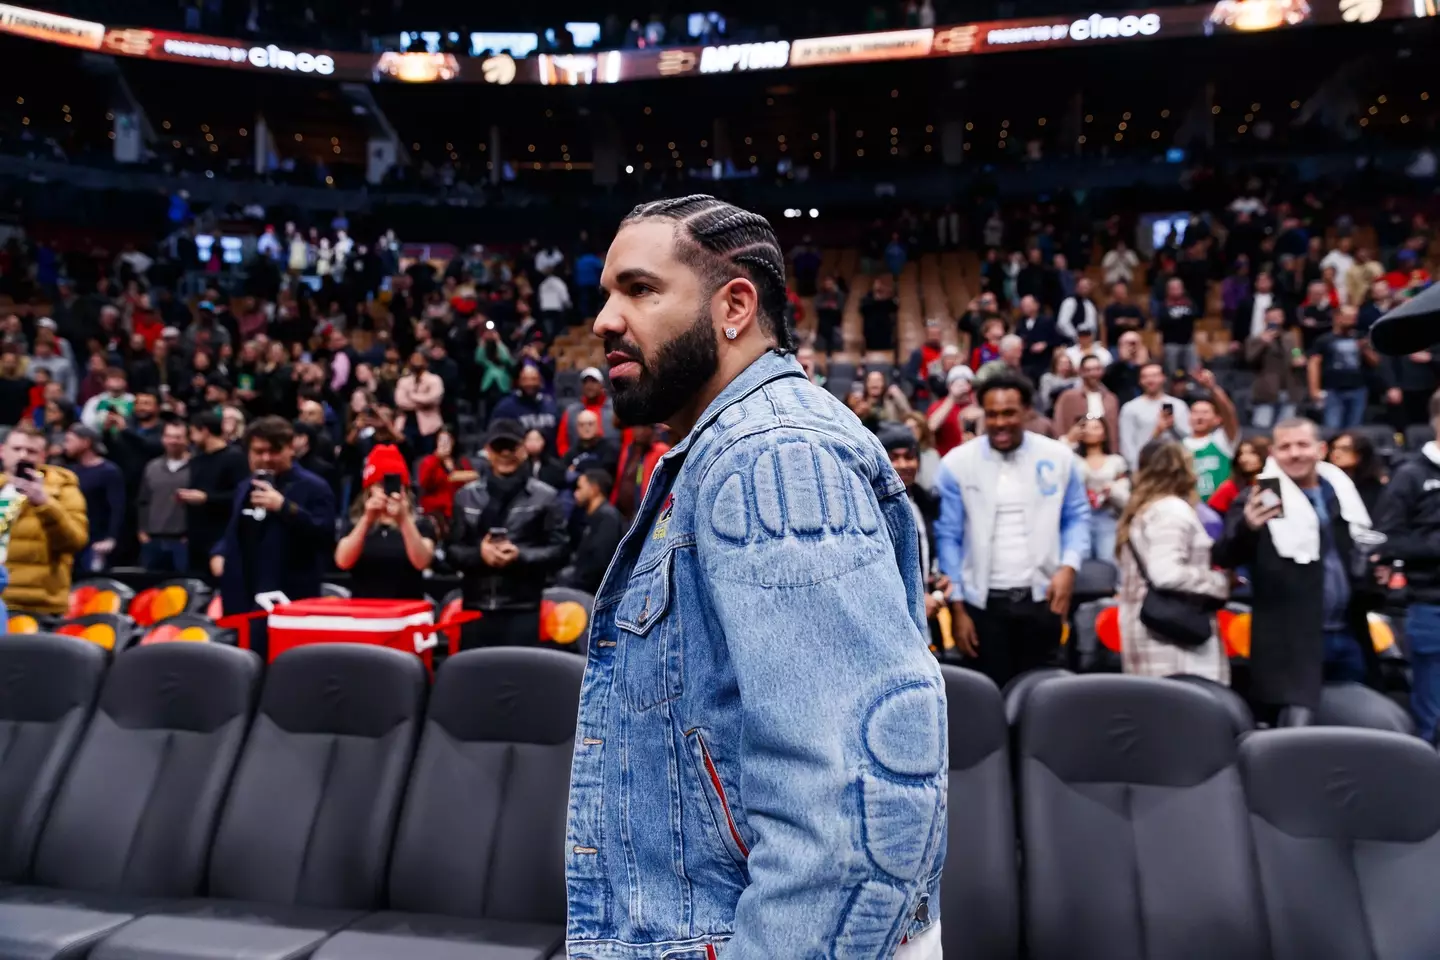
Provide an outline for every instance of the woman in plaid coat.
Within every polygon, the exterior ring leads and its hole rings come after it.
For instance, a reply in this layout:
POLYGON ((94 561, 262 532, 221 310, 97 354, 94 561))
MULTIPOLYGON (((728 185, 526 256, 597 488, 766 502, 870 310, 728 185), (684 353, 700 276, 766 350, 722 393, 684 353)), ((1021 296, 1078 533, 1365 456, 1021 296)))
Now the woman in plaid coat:
POLYGON ((1230 588, 1226 574, 1211 567, 1211 540, 1196 513, 1196 478, 1189 453, 1178 442, 1151 443, 1141 454, 1140 467, 1134 477, 1131 497, 1119 521, 1117 532, 1117 557, 1121 570, 1119 604, 1123 670, 1128 673, 1161 677, 1184 673, 1198 676, 1229 685, 1229 662, 1213 630, 1210 640, 1196 649, 1183 649, 1150 632, 1140 621, 1140 609, 1149 588, 1134 555, 1138 552, 1153 585, 1226 599, 1230 588))

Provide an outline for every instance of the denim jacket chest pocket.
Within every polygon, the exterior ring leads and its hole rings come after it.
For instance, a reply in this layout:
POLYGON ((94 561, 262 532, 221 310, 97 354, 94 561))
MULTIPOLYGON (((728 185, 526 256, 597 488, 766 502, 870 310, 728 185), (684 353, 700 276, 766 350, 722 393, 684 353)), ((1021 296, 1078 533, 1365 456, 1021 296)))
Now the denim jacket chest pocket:
POLYGON ((627 705, 642 711, 680 697, 683 686, 681 666, 680 605, 674 602, 674 566, 678 550, 672 549, 660 555, 643 569, 633 572, 616 609, 617 644, 620 663, 620 686, 627 705))

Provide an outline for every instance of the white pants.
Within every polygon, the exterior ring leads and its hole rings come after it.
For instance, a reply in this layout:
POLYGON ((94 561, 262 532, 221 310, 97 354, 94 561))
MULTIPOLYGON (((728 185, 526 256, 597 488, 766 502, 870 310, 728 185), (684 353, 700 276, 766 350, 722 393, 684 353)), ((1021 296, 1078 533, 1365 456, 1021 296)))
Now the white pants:
POLYGON ((895 960, 942 960, 941 925, 938 921, 917 938, 909 941, 899 947, 895 955, 895 960))

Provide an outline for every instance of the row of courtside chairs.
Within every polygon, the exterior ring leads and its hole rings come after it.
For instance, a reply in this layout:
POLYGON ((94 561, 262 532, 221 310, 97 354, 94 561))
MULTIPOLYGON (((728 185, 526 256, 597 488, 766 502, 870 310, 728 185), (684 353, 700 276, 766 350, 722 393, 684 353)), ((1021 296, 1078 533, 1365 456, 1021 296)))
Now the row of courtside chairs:
MULTIPOLYGON (((80 639, 18 636, 0 649, 0 960, 555 960, 563 956, 567 787, 583 661, 558 650, 501 648, 464 652, 440 665, 432 690, 418 658, 385 648, 331 643, 292 649, 263 670, 254 654, 221 644, 158 643, 115 657, 80 639)), ((1440 955, 1440 916, 1431 893, 1440 869, 1440 756, 1417 738, 1374 730, 1314 728, 1241 733, 1231 710, 1204 684, 1111 675, 1029 677, 1010 691, 1011 723, 1000 691, 980 674, 947 666, 949 781, 948 853, 941 908, 945 956, 975 960, 1426 960, 1440 955)), ((804 956, 836 956, 831 945, 816 941, 804 956)))

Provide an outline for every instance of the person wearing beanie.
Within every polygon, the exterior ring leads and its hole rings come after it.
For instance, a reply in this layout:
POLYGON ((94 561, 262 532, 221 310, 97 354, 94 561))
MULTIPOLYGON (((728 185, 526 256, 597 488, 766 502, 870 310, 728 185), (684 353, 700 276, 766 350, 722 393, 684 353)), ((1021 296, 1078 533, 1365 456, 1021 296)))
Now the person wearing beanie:
POLYGON ((418 517, 409 468, 397 446, 385 444, 373 447, 365 462, 361 477, 362 489, 351 510, 352 529, 336 544, 334 560, 339 569, 351 572, 351 596, 363 599, 423 599, 426 595, 423 573, 433 561, 436 535, 429 519, 418 517))
POLYGON ((463 628, 461 648, 503 645, 536 645, 539 641, 540 605, 547 578, 566 562, 569 542, 564 516, 555 488, 531 476, 527 467, 526 428, 516 419, 497 419, 491 422, 484 447, 489 469, 456 493, 446 556, 461 572, 464 609, 481 611, 484 618, 463 628))

